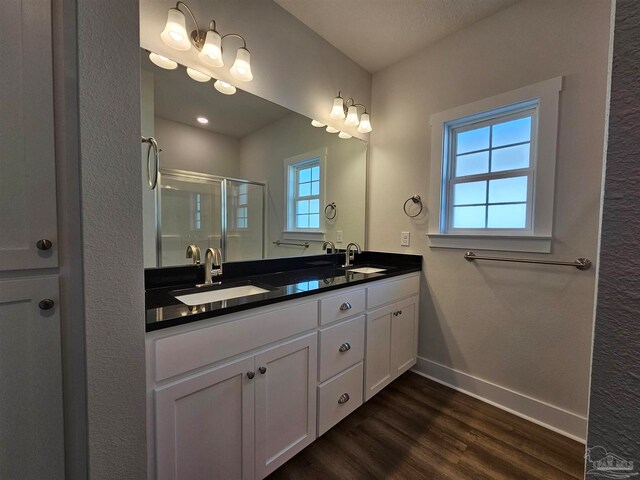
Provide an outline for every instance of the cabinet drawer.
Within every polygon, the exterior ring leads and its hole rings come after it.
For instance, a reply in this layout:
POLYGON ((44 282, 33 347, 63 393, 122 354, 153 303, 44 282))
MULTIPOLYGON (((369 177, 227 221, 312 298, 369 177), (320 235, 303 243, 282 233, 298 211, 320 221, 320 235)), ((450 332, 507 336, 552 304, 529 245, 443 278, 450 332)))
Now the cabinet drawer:
POLYGON ((348 292, 338 295, 326 298, 320 300, 320 324, 323 325, 364 312, 366 301, 365 289, 361 289, 348 292))
POLYGON ((320 331, 320 362, 319 381, 324 381, 347 368, 363 360, 364 356, 365 328, 365 316, 360 316, 354 319, 343 322, 339 324, 320 331))
POLYGON ((363 364, 360 363, 322 385, 318 386, 318 434, 322 435, 341 420, 358 408, 363 402, 363 364))
POLYGON ((379 306, 418 294, 420 277, 417 275, 397 280, 395 280, 372 286, 367 288, 367 309, 375 308, 379 306))

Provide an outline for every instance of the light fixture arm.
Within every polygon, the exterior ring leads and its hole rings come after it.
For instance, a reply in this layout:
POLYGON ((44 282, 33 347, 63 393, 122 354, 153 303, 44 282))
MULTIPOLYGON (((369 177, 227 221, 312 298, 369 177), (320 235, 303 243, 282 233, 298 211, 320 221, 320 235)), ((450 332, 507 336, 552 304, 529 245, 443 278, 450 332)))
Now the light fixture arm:
POLYGON ((354 103, 353 106, 358 107, 362 107, 364 111, 363 113, 368 114, 366 106, 363 104, 358 103, 354 103))
POLYGON ((178 1, 175 8, 180 11, 180 6, 183 6, 187 11, 192 19, 193 22, 196 28, 197 36, 199 39, 202 35, 202 33, 199 27, 197 21, 193 13, 186 3, 182 2, 183 1, 178 1))
POLYGON ((233 33, 228 33, 230 34, 226 34, 221 37, 221 41, 228 37, 233 37, 241 39, 243 43, 243 48, 248 51, 246 41, 241 35, 233 33))

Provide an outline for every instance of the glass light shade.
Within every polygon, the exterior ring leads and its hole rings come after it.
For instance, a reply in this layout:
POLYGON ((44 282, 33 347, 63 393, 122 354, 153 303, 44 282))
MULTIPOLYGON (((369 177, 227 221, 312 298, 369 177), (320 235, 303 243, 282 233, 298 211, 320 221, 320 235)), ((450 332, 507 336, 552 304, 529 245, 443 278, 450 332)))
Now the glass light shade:
POLYGON ((220 80, 216 80, 215 84, 214 82, 214 87, 221 93, 222 93, 226 95, 232 95, 236 93, 236 87, 226 82, 220 80))
POLYGON ((248 50, 244 48, 239 48, 237 52, 235 61, 230 70, 230 73, 237 79, 241 81, 251 81, 253 78, 250 65, 250 54, 248 50))
POLYGON ((206 82, 210 80, 211 78, 210 76, 203 73, 197 70, 187 67, 186 70, 189 77, 196 81, 201 82, 206 82))
POLYGON ((345 117, 343 100, 342 97, 336 97, 333 102, 333 106, 330 114, 330 118, 335 119, 341 119, 345 117))
POLYGON ((347 139, 352 138, 352 135, 349 134, 345 132, 341 131, 340 132, 338 136, 342 139, 347 139))
POLYGON ((167 21, 165 27, 160 36, 163 42, 174 49, 181 51, 188 51, 191 47, 191 43, 186 28, 186 24, 184 14, 176 8, 171 8, 168 12, 167 21))
POLYGON ((201 61, 206 64, 213 67, 221 67, 225 65, 222 58, 221 37, 218 33, 210 29, 206 34, 205 41, 202 49, 199 53, 198 56, 201 61))
POLYGON ((321 127, 325 127, 325 124, 322 123, 314 119, 314 120, 311 121, 311 124, 312 126, 320 128, 321 127))
POLYGON ((357 107, 352 105, 348 107, 347 115, 345 121, 345 125, 350 126, 357 126, 359 123, 357 109, 357 107))
POLYGON ((201 124, 208 124, 209 122, 209 121, 206 117, 202 116, 198 116, 196 120, 201 124))
POLYGON ((152 52, 149 54, 149 58, 155 65, 165 69, 170 70, 176 69, 178 65, 176 62, 169 59, 161 55, 152 52))
POLYGON ((339 131, 339 130, 330 126, 327 126, 326 129, 327 132, 332 134, 340 132, 339 131))
POLYGON ((372 131, 372 127, 370 122, 370 118, 368 113, 363 113, 361 116, 360 123, 358 127, 357 131, 361 133, 368 133, 372 131))

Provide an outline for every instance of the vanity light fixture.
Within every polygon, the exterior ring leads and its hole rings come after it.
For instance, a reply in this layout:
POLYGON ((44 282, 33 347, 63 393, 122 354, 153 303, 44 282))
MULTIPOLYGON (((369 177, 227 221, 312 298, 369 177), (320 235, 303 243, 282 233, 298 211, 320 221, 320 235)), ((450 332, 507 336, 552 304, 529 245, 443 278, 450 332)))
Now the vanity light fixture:
POLYGON ((188 67, 187 66, 186 71, 189 77, 198 82, 207 82, 212 79, 211 78, 210 76, 203 73, 197 70, 188 67))
POLYGON ((247 82, 253 79, 250 62, 250 54, 245 39, 241 35, 232 33, 221 36, 217 31, 215 20, 211 20, 207 31, 201 30, 194 15, 189 7, 183 1, 178 1, 174 8, 169 9, 165 27, 160 36, 163 42, 172 48, 181 51, 188 51, 192 45, 198 50, 198 58, 207 65, 213 67, 224 67, 222 42, 225 38, 234 37, 240 39, 244 45, 237 50, 235 60, 230 69, 231 75, 238 80, 247 82), (187 11, 196 29, 187 35, 185 15, 181 8, 187 11))
POLYGON ((218 79, 214 84, 214 86, 219 92, 224 94, 227 95, 232 95, 236 93, 236 87, 226 82, 222 81, 218 79))
POLYGON ((351 98, 345 101, 339 91, 338 96, 334 98, 333 105, 330 114, 330 118, 335 119, 343 119, 346 126, 354 127, 358 126, 358 132, 363 133, 368 133, 372 130, 369 113, 364 105, 357 103, 351 98), (362 107, 364 111, 359 119, 358 115, 358 107, 362 107))
POLYGON ((349 139, 353 136, 345 132, 341 131, 340 132, 338 135, 339 138, 344 139, 349 139))
POLYGON ((327 126, 326 129, 327 132, 332 134, 340 132, 340 130, 333 128, 335 127, 327 126))
POLYGON ((209 121, 206 117, 202 116, 198 116, 196 120, 201 124, 205 125, 209 123, 209 121))
POLYGON ((322 128, 320 127, 325 127, 326 125, 314 119, 314 120, 311 121, 311 125, 315 127, 322 128))
POLYGON ((149 56, 150 61, 157 66, 168 70, 172 70, 176 69, 178 65, 177 62, 173 61, 168 58, 150 51, 149 56))

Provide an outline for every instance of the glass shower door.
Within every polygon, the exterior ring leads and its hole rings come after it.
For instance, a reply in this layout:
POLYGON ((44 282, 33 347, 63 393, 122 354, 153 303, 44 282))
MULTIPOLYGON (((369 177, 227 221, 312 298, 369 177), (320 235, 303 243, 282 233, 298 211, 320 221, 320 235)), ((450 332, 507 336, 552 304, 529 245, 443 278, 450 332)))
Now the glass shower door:
POLYGON ((251 260, 264 258, 264 208, 265 188, 262 184, 225 179, 223 188, 225 191, 226 229, 223 241, 223 254, 226 261, 251 260))

